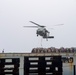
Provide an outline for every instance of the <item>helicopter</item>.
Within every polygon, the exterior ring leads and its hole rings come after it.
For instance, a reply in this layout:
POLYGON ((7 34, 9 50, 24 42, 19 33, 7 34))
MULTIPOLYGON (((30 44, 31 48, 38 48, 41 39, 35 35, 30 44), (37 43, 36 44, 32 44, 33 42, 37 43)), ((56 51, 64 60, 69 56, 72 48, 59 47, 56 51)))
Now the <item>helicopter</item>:
POLYGON ((37 36, 41 36, 43 39, 47 39, 50 38, 48 39, 54 38, 54 36, 50 36, 50 32, 45 28, 47 26, 40 25, 32 21, 28 21, 30 22, 36 25, 37 26, 22 26, 24 27, 37 28, 38 28, 36 32, 37 36))

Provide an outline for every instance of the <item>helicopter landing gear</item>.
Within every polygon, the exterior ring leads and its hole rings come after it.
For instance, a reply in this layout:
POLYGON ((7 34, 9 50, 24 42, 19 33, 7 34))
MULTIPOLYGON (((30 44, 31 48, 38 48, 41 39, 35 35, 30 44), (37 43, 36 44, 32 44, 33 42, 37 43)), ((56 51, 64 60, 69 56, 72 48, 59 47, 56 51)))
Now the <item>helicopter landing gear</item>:
POLYGON ((37 36, 38 38, 38 33, 37 36))

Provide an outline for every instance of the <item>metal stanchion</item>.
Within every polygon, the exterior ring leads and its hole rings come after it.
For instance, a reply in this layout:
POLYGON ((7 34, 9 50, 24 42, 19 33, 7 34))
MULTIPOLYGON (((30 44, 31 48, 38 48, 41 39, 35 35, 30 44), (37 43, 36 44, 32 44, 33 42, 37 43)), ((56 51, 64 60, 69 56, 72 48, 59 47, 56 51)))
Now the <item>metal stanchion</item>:
POLYGON ((76 75, 75 72, 75 64, 74 67, 74 75, 76 75))

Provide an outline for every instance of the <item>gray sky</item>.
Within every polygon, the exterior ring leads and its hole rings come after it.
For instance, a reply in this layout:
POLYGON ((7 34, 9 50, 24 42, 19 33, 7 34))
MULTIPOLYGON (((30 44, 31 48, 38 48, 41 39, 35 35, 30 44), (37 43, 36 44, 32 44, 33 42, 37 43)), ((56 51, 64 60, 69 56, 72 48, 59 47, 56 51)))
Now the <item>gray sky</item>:
POLYGON ((55 38, 53 39, 49 39, 49 41, 43 40, 42 44, 42 48, 43 47, 47 48, 52 46, 57 48, 64 47, 76 47, 76 0, 0 0, 0 51, 1 53, 2 49, 5 49, 5 52, 31 52, 32 48, 37 47, 41 47, 41 37, 37 37, 36 34, 36 29, 31 29, 23 28, 23 26, 27 26, 32 25, 30 26, 34 25, 28 21, 33 21, 39 24, 47 26, 47 29, 52 33, 49 35, 54 35, 55 38), (56 25, 57 24, 64 24, 64 26, 54 27, 53 26, 54 30, 48 29, 52 27, 52 25, 56 25))

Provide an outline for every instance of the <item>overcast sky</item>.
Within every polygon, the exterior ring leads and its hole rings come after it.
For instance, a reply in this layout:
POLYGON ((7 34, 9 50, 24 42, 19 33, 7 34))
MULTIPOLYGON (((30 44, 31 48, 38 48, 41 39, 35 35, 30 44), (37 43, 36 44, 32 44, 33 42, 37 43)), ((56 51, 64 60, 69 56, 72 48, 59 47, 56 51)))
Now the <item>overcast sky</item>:
POLYGON ((31 52, 32 48, 41 47, 41 39, 40 35, 38 38, 36 35, 36 30, 38 29, 29 28, 31 29, 27 28, 23 28, 23 26, 29 26, 32 25, 30 26, 34 25, 28 21, 33 21, 41 25, 45 25, 47 28, 51 33, 50 35, 54 35, 55 38, 54 39, 50 39, 47 41, 43 39, 42 42, 42 47, 46 48, 51 47, 52 47, 52 46, 57 48, 64 47, 76 47, 76 0, 0 0, 0 51, 1 53, 4 48, 5 52, 31 52), (52 25, 56 25, 57 24, 64 24, 64 26, 61 26, 55 27, 52 25), (48 29, 51 28, 52 28, 53 26, 54 30, 48 29))

